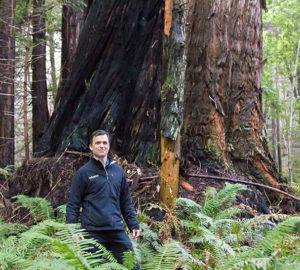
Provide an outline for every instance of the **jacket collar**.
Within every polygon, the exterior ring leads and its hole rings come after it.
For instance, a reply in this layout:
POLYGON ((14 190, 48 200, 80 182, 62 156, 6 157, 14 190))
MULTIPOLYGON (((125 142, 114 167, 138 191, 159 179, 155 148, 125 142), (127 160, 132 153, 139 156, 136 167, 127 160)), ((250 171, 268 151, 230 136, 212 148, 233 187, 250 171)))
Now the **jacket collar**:
POLYGON ((92 163, 98 166, 100 166, 105 169, 106 168, 115 163, 117 162, 115 161, 109 157, 108 156, 107 161, 104 167, 103 164, 100 160, 96 159, 92 156, 91 155, 90 159, 92 163))

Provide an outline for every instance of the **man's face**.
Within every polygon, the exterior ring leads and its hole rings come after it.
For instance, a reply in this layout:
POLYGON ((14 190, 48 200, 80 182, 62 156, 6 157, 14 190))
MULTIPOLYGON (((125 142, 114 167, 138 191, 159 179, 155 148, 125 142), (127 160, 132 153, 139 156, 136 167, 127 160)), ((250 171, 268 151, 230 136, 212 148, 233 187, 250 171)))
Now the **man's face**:
POLYGON ((92 142, 89 147, 93 154, 96 158, 102 159, 108 155, 109 150, 110 146, 109 142, 108 137, 107 135, 100 135, 93 137, 93 138, 92 142))

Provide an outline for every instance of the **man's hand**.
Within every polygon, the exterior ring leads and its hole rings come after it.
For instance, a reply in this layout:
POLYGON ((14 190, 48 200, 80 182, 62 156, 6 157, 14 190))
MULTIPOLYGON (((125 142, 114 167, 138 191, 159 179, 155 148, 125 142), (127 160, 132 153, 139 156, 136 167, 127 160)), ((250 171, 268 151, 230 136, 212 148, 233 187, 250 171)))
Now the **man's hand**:
POLYGON ((75 234, 73 235, 73 239, 77 244, 79 242, 79 238, 82 239, 84 239, 83 235, 80 233, 75 234))
POLYGON ((135 239, 139 237, 141 232, 141 230, 139 229, 133 229, 132 231, 131 238, 135 239))

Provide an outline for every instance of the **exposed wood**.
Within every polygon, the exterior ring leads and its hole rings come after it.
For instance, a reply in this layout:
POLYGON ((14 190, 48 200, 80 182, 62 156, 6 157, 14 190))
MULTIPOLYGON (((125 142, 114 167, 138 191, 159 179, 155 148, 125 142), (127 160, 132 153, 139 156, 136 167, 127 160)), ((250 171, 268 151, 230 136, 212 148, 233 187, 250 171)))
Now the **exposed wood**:
POLYGON ((160 194, 160 200, 169 207, 171 208, 175 207, 175 201, 177 197, 178 192, 179 176, 179 160, 175 156, 175 142, 168 138, 162 136, 161 141, 161 154, 162 162, 161 171, 160 194))
POLYGON ((219 176, 215 176, 198 174, 186 174, 183 176, 190 177, 203 178, 219 180, 232 182, 237 183, 243 183, 241 184, 256 186, 279 193, 294 199, 300 201, 300 198, 298 197, 281 190, 277 188, 272 187, 262 184, 244 180, 235 178, 223 177, 219 176))
POLYGON ((15 148, 14 137, 14 73, 15 49, 15 39, 13 34, 15 7, 15 0, 0 0, 0 168, 4 168, 8 165, 14 165, 14 152, 15 148))
MULTIPOLYGON (((184 86, 186 65, 185 44, 185 25, 186 21, 185 2, 182 0, 174 0, 173 7, 173 11, 169 14, 165 13, 165 27, 170 27, 171 25, 166 25, 166 16, 171 16, 171 18, 168 17, 172 22, 171 30, 164 33, 170 37, 164 37, 163 41, 164 53, 164 58, 168 63, 162 66, 167 68, 166 77, 161 90, 161 149, 161 173, 160 196, 161 201, 169 207, 171 208, 175 207, 175 200, 178 194, 179 176, 180 141, 180 132, 183 116, 183 106, 184 86)), ((166 2, 166 6, 171 4, 166 2)))
POLYGON ((73 154, 75 155, 86 156, 88 157, 92 154, 85 152, 71 151, 67 150, 63 153, 73 154))
POLYGON ((173 4, 173 0, 165 0, 165 5, 164 22, 164 33, 167 37, 168 36, 170 35, 170 31, 172 23, 172 14, 173 4))

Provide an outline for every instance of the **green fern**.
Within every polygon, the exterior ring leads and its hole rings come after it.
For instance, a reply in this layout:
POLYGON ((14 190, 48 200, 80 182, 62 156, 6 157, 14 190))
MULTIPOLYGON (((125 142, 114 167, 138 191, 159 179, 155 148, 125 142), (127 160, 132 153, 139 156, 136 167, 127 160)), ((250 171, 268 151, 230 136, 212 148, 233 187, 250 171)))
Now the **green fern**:
POLYGON ((236 197, 237 192, 241 190, 246 190, 247 188, 246 186, 239 184, 233 184, 235 185, 230 184, 226 184, 226 186, 217 193, 215 197, 210 199, 211 200, 206 201, 201 211, 204 214, 211 217, 216 217, 222 210, 226 209, 231 206, 236 197))
MULTIPOLYGON (((280 250, 286 240, 295 232, 297 223, 300 222, 300 217, 292 217, 279 224, 264 237, 258 244, 255 248, 245 252, 240 253, 239 255, 234 258, 230 258, 224 262, 224 264, 221 269, 245 269, 245 265, 250 266, 256 265, 257 268, 260 267, 260 263, 263 262, 273 263, 275 257, 279 257, 276 251, 280 250)), ((295 245, 295 249, 290 253, 297 252, 289 257, 290 261, 296 263, 300 258, 297 257, 300 251, 300 247, 299 243, 295 245)), ((282 256, 281 261, 284 256, 282 256)))
POLYGON ((176 244, 173 241, 169 243, 165 243, 162 247, 161 246, 157 252, 152 252, 149 256, 148 261, 143 265, 143 269, 146 270, 173 270, 175 267, 177 257, 177 253, 178 249, 176 244))
POLYGON ((11 198, 16 199, 21 205, 19 208, 22 206, 28 209, 33 219, 37 222, 48 219, 53 219, 54 215, 52 207, 50 203, 46 200, 42 198, 37 198, 29 197, 25 195, 18 195, 11 198))

